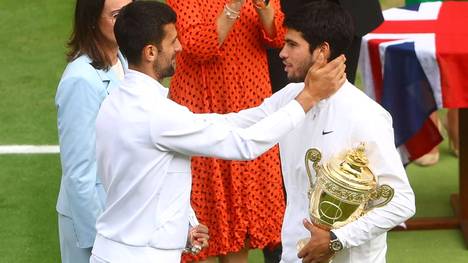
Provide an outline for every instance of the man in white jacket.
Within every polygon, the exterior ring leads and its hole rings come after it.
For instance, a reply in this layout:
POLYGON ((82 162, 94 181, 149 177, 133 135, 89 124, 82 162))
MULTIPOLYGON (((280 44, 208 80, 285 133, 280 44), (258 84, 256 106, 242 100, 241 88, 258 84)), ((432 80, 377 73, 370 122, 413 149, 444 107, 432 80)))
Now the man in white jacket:
MULTIPOLYGON (((334 263, 385 263, 386 248, 386 232, 414 215, 415 211, 414 194, 410 186, 402 163, 395 147, 391 116, 379 105, 347 81, 334 95, 319 102, 294 129, 280 140, 280 152, 287 202, 282 229, 282 262, 288 263, 311 262, 328 262, 332 256, 334 263), (329 158, 343 151, 357 147, 362 142, 366 143, 366 152, 371 170, 377 177, 378 184, 387 184, 395 190, 394 198, 385 206, 374 209, 357 220, 337 229, 330 231, 323 230, 310 223, 308 211, 309 201, 307 193, 310 187, 304 160, 307 149, 318 148, 322 154, 322 162, 327 162, 329 158), (311 239, 299 253, 297 249, 297 242, 305 237, 311 239)), ((285 45, 280 53, 289 79, 298 83, 291 84, 276 93, 257 108, 244 111, 239 116, 230 116, 230 121, 241 127, 246 127, 288 103, 304 89, 308 70, 316 64, 322 55, 330 60, 343 53, 351 42, 353 35, 352 21, 348 13, 331 1, 314 1, 284 20, 287 31, 285 39, 285 45)))
POLYGON ((116 263, 179 262, 182 251, 187 244, 197 243, 203 247, 207 245, 208 236, 206 231, 199 230, 191 240, 187 240, 189 229, 191 180, 190 156, 199 155, 238 160, 247 160, 255 158, 277 143, 282 136, 297 127, 303 120, 305 115, 317 102, 333 93, 345 82, 344 57, 340 57, 328 64, 318 63, 309 70, 303 91, 273 112, 264 115, 246 128, 239 128, 230 119, 235 119, 236 114, 221 115, 211 114, 195 114, 167 98, 167 89, 158 82, 175 71, 175 55, 182 50, 175 27, 176 15, 168 5, 154 1, 136 1, 123 8, 118 17, 114 28, 117 41, 122 52, 128 60, 129 68, 119 88, 111 93, 103 102, 96 121, 96 151, 98 171, 107 193, 107 199, 104 211, 97 221, 97 234, 90 262, 107 262, 116 263))

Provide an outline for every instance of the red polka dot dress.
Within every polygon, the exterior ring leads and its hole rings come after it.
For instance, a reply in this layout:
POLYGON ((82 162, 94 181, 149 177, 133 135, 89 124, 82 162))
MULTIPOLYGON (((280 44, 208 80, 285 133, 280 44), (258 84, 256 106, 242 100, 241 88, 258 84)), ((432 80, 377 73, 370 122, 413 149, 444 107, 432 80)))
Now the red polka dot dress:
MULTIPOLYGON (((171 80, 170 97, 177 102, 186 106, 196 113, 227 113, 259 105, 271 92, 266 53, 266 46, 281 47, 284 38, 283 19, 278 0, 270 0, 275 9, 275 24, 277 31, 275 38, 268 38, 251 1, 247 1, 242 8, 240 17, 235 23, 222 45, 219 47, 215 21, 225 5, 225 0, 167 0, 168 4, 178 13, 177 27, 183 50, 177 57, 177 72, 171 80)), ((278 148, 277 147, 253 161, 226 161, 212 158, 196 157, 192 159, 193 182, 192 187, 192 205, 200 222, 208 226, 210 233, 210 246, 197 256, 184 259, 199 260, 210 256, 223 255, 241 250, 244 246, 244 241, 248 239, 251 248, 261 248, 278 244, 280 240, 281 226, 285 207, 280 168, 278 148)))

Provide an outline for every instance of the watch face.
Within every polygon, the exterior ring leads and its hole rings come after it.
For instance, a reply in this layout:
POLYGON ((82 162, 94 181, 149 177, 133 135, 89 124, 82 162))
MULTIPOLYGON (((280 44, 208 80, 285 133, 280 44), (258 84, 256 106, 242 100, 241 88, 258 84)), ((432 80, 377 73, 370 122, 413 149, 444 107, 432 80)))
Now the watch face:
POLYGON ((340 241, 339 240, 335 240, 333 241, 332 241, 331 245, 331 249, 336 252, 341 250, 343 247, 340 241))

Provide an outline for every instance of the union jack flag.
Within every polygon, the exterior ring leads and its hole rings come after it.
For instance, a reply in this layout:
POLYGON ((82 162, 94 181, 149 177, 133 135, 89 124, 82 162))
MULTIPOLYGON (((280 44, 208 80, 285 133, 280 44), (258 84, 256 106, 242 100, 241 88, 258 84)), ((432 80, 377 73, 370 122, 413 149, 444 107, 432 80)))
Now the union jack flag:
POLYGON ((428 117, 434 111, 440 108, 461 108, 468 107, 468 94, 466 80, 468 73, 468 2, 427 2, 408 6, 401 8, 392 8, 383 12, 385 20, 383 24, 369 34, 363 37, 361 46, 360 67, 363 74, 363 81, 366 93, 381 104, 392 116, 394 122, 395 142, 399 149, 405 163, 418 158, 428 152, 434 147, 441 142, 442 138, 437 128, 428 117))

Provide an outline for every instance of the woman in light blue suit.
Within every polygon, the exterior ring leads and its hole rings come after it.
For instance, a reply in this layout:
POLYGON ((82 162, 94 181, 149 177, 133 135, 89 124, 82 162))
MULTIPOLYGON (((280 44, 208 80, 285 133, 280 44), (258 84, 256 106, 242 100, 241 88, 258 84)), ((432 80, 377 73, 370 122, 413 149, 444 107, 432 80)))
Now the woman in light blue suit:
POLYGON ((118 84, 123 77, 124 70, 127 66, 125 61, 120 55, 113 31, 115 19, 120 9, 132 0, 77 0, 76 4, 73 31, 68 43, 69 51, 67 55, 68 64, 59 83, 55 99, 58 115, 58 127, 62 173, 62 177, 57 206, 62 263, 74 263, 89 262, 92 246, 96 235, 95 224, 97 218, 103 210, 105 199, 105 192, 96 173, 95 146, 95 120, 102 101, 118 84))

